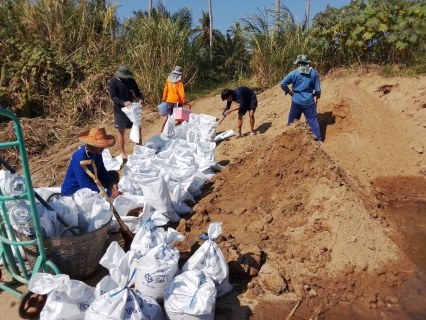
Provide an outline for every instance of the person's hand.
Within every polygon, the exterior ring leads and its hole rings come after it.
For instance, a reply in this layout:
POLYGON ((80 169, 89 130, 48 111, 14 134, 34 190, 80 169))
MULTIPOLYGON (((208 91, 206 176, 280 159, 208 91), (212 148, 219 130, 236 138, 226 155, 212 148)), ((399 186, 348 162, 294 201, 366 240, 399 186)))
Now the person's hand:
POLYGON ((229 115, 231 112, 231 110, 226 110, 224 113, 225 116, 229 115))
POLYGON ((139 99, 141 100, 138 100, 138 103, 142 105, 143 104, 145 103, 143 99, 139 99))
POLYGON ((289 94, 291 97, 295 94, 294 93, 293 91, 290 91, 289 94))
POLYGON ((129 107, 131 106, 131 102, 130 101, 126 101, 124 104, 124 106, 129 107))
POLYGON ((115 199, 116 198, 120 195, 123 195, 123 193, 117 189, 112 189, 111 198, 115 199))

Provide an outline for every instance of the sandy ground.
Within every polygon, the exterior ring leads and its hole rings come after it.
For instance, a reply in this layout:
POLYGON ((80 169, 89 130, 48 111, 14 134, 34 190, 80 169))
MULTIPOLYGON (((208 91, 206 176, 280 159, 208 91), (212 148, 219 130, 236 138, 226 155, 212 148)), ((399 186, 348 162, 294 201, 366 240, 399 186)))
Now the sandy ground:
MULTIPOLYGON (((234 291, 217 301, 216 319, 285 319, 297 302, 303 299, 291 319, 308 319, 320 307, 319 319, 423 319, 426 315, 425 273, 406 256, 407 243, 401 234, 400 227, 387 213, 386 209, 391 201, 426 200, 426 99, 426 77, 408 78, 385 77, 372 67, 353 70, 336 70, 322 78, 323 94, 317 105, 324 143, 316 142, 304 120, 286 127, 290 101, 278 85, 258 95, 259 105, 256 115, 256 136, 249 136, 248 116, 244 117, 243 131, 246 135, 239 139, 232 138, 219 142, 216 148, 216 160, 224 166, 205 187, 193 210, 175 227, 187 237, 178 247, 181 252, 193 251, 199 243, 198 236, 206 231, 211 222, 222 221, 223 233, 218 242, 228 261, 234 291)), ((30 161, 34 186, 60 186, 70 156, 79 144, 75 138, 74 143, 59 143, 41 157, 30 161)), ((217 95, 192 102, 194 111, 219 117, 224 104, 217 95)), ((159 133, 162 120, 153 109, 144 111, 142 125, 145 140, 159 133)), ((18 299, 6 292, 0 292, 2 311, 0 319, 17 319, 18 299)), ((231 114, 218 129, 218 133, 231 128, 236 131, 236 114, 231 114)), ((108 117, 101 123, 113 134, 112 119, 108 117)), ((132 153, 133 146, 128 142, 128 154, 132 153)), ((115 147, 110 151, 116 156, 115 147)))

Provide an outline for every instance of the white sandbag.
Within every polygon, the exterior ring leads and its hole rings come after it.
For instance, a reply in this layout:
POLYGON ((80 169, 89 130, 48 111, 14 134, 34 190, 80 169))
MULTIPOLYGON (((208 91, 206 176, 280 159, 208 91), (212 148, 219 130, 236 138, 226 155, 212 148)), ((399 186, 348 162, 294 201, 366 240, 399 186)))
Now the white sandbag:
POLYGON ((162 134, 164 137, 169 139, 174 138, 176 134, 175 117, 173 114, 172 115, 168 115, 168 117, 165 125, 163 129, 162 134))
POLYGON ((120 195, 114 199, 113 204, 113 205, 117 212, 121 217, 127 216, 127 215, 129 211, 140 207, 143 208, 144 203, 146 199, 142 196, 134 195, 120 195))
MULTIPOLYGON (((61 193, 61 187, 41 187, 39 188, 34 188, 34 190, 40 197, 46 201, 47 201, 52 194, 61 193)), ((36 201, 38 201, 37 198, 36 201)), ((1 181, 1 177, 0 179, 1 181)))
POLYGON ((186 193, 182 185, 181 184, 177 184, 173 190, 173 191, 171 195, 172 206, 175 211, 178 215, 183 215, 189 213, 193 209, 184 202, 187 198, 185 195, 186 193))
POLYGON ((173 320, 214 320, 216 296, 216 289, 214 284, 210 277, 206 275, 203 271, 197 270, 187 271, 175 277, 174 281, 169 285, 165 293, 164 302, 164 306, 168 319, 173 320))
POLYGON ((129 106, 127 106, 120 109, 123 111, 133 124, 131 129, 130 132, 130 140, 131 140, 136 143, 139 143, 140 139, 140 125, 142 114, 142 105, 139 103, 134 103, 134 102, 129 106))
POLYGON ((182 182, 189 179, 196 174, 197 170, 197 169, 195 165, 191 166, 186 166, 186 167, 174 165, 170 163, 163 169, 170 175, 170 177, 180 182, 182 182))
POLYGON ((163 301, 165 290, 172 281, 178 272, 178 263, 180 255, 178 250, 170 244, 173 242, 183 240, 184 236, 172 228, 168 228, 167 232, 162 233, 164 236, 163 243, 149 250, 143 258, 136 260, 134 265, 137 269, 135 284, 135 288, 158 301, 163 301))
POLYGON ((216 117, 206 114, 200 114, 198 120, 199 123, 201 127, 207 125, 211 125, 216 124, 217 126, 216 117))
POLYGON ((188 144, 194 144, 199 141, 200 137, 200 132, 198 128, 199 127, 189 126, 187 130, 186 139, 188 144))
POLYGON ((102 195, 99 194, 95 199, 93 205, 92 210, 89 217, 86 231, 89 232, 96 230, 100 228, 110 221, 113 215, 112 209, 109 203, 104 199, 102 195))
POLYGON ((137 181, 140 186, 146 202, 148 204, 155 209, 155 211, 162 213, 166 217, 172 222, 176 222, 180 220, 180 217, 177 215, 172 206, 171 203, 170 193, 164 178, 160 176, 161 177, 157 177, 141 179, 137 181))
MULTIPOLYGON (((122 249, 117 242, 112 242, 105 254, 100 260, 100 264, 110 271, 110 279, 102 281, 102 285, 109 286, 104 288, 96 287, 97 294, 96 298, 92 303, 86 312, 84 320, 120 320, 124 319, 131 320, 144 320, 155 319, 147 312, 151 308, 146 308, 144 300, 129 287, 136 272, 136 269, 132 270, 129 268, 134 257, 134 253, 130 251, 126 253, 122 249), (113 284, 113 280, 116 284, 116 288, 110 289, 113 284)), ((165 318, 159 317, 160 320, 165 318)))
POLYGON ((123 159, 121 153, 119 156, 113 157, 112 156, 109 149, 105 148, 102 153, 102 157, 104 164, 105 167, 107 171, 116 170, 116 171, 120 170, 123 163, 123 159))
MULTIPOLYGON (((64 196, 58 197, 60 198, 55 198, 49 203, 53 210, 65 221, 68 226, 79 226, 79 215, 77 207, 72 197, 64 196)), ((60 228, 59 232, 61 233, 66 227, 60 223, 60 228)), ((65 232, 64 236, 72 236, 72 233, 68 231, 69 232, 65 232)))
POLYGON ((9 217, 11 225, 12 225, 13 229, 23 234, 28 235, 34 236, 35 234, 33 219, 31 213, 31 209, 29 204, 25 201, 14 201, 12 205, 8 209, 7 213, 9 217))
POLYGON ((200 136, 199 141, 204 142, 213 142, 215 137, 215 133, 217 128, 217 123, 215 122, 216 123, 212 123, 209 125, 205 125, 200 127, 200 136))
POLYGON ((180 125, 176 127, 176 133, 175 138, 177 138, 186 139, 187 129, 188 129, 188 125, 186 121, 185 121, 180 124, 180 125))
MULTIPOLYGON (((113 205, 117 212, 120 216, 122 221, 127 225, 131 232, 135 234, 143 223, 143 209, 141 211, 138 216, 127 216, 129 211, 139 207, 144 208, 144 203, 145 201, 143 196, 130 194, 124 194, 126 195, 121 195, 114 199, 113 205)), ((114 233, 119 232, 120 226, 118 222, 113 215, 108 233, 114 233)))
POLYGON ((190 192, 193 196, 193 197, 197 197, 201 195, 202 193, 202 189, 204 186, 205 182, 209 181, 211 179, 200 171, 196 171, 196 173, 189 179, 182 182, 182 185, 186 191, 190 192))
POLYGON ((25 179, 24 177, 16 173, 12 174, 8 171, 5 171, 4 174, 3 190, 2 191, 4 195, 15 196, 20 195, 26 192, 27 190, 25 179))
POLYGON ((77 190, 74 194, 74 200, 79 213, 88 215, 86 214, 90 213, 93 203, 94 202, 96 197, 99 193, 90 189, 91 188, 84 188, 77 190))
POLYGON ((140 145, 136 145, 135 147, 134 145, 133 154, 136 155, 140 155, 144 157, 145 158, 149 158, 155 156, 156 151, 149 147, 140 145))
POLYGON ((219 142, 230 137, 234 136, 235 134, 235 132, 231 129, 230 129, 216 135, 214 139, 214 142, 219 142))
POLYGON ((197 146, 196 153, 198 157, 204 158, 210 160, 215 160, 215 156, 214 152, 216 145, 216 143, 214 142, 207 142, 199 141, 197 144, 197 146))
POLYGON ((155 150, 156 153, 162 151, 166 149, 168 144, 171 142, 169 141, 164 139, 160 136, 158 135, 156 135, 146 141, 145 142, 143 145, 154 150, 155 150))
POLYGON ((86 311, 94 300, 94 289, 83 282, 75 280, 71 280, 68 275, 61 274, 57 275, 53 275, 44 273, 37 273, 31 277, 28 286, 29 290, 37 294, 43 295, 48 294, 47 300, 40 314, 40 320, 61 320, 65 319, 70 320, 81 320, 85 318, 85 313, 86 311))
POLYGON ((195 270, 203 270, 215 283, 217 291, 217 297, 220 297, 231 291, 233 287, 228 281, 229 275, 229 270, 227 262, 221 250, 215 242, 217 238, 222 232, 221 222, 214 222, 209 225, 207 240, 200 247, 187 261, 182 268, 182 271, 195 270))
POLYGON ((57 219, 57 214, 55 211, 51 211, 46 208, 41 204, 37 202, 37 210, 42 231, 43 237, 48 238, 54 238, 59 237, 60 223, 57 219))
POLYGON ((137 295, 143 300, 144 304, 142 307, 143 313, 147 314, 151 316, 146 320, 166 320, 166 318, 163 312, 162 308, 155 299, 150 297, 136 289, 134 290, 135 294, 137 295))
MULTIPOLYGON (((131 244, 130 250, 135 253, 135 258, 139 259, 147 253, 151 249, 162 243, 164 238, 159 233, 161 232, 158 227, 164 225, 168 223, 168 219, 163 215, 159 212, 156 212, 142 225, 136 234, 131 244)), ((164 232, 162 228, 160 229, 164 232)))

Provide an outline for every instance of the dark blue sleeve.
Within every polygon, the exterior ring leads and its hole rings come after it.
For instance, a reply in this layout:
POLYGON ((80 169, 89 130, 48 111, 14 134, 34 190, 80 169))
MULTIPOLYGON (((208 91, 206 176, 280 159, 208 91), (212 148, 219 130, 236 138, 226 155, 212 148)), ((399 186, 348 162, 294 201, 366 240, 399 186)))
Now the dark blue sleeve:
POLYGON ((141 93, 135 80, 132 77, 133 83, 133 87, 134 93, 136 97, 136 98, 141 100, 143 99, 143 95, 141 93))
POLYGON ((225 108, 222 113, 222 116, 225 116, 225 112, 230 109, 232 102, 233 101, 227 101, 226 107, 225 108))
POLYGON ((110 95, 111 98, 114 103, 120 106, 124 107, 124 101, 119 96, 118 90, 115 79, 112 79, 109 84, 109 88, 108 88, 110 95))

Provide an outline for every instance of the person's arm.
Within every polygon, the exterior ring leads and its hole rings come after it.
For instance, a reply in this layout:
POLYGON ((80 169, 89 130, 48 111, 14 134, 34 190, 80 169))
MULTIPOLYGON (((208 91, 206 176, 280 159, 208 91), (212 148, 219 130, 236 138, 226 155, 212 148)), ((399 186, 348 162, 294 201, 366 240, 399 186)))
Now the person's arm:
POLYGON ((321 86, 318 72, 315 69, 315 76, 314 91, 315 89, 314 95, 319 99, 321 95, 321 86))
POLYGON ((142 104, 144 102, 144 98, 135 80, 133 78, 134 82, 134 93, 136 97, 138 100, 138 102, 142 104))
POLYGON ((186 97, 184 89, 184 86, 182 81, 179 81, 178 84, 179 84, 178 89, 179 95, 183 103, 186 103, 186 97))
POLYGON ((231 113, 232 112, 236 110, 239 110, 240 108, 239 106, 235 107, 236 108, 231 109, 232 101, 227 101, 226 107, 225 108, 222 114, 223 117, 225 117, 231 113))
POLYGON ((98 172, 98 176, 99 180, 108 185, 109 188, 106 189, 108 196, 115 199, 118 195, 122 194, 119 190, 118 186, 113 180, 106 169, 103 160, 102 155, 96 155, 95 160, 95 164, 97 168, 98 172))
POLYGON ((282 89, 285 93, 285 95, 290 94, 292 97, 293 95, 293 91, 291 91, 288 87, 289 85, 293 83, 293 76, 292 78, 293 72, 290 72, 280 83, 280 85, 282 89))
POLYGON ((118 92, 118 90, 115 79, 114 79, 110 81, 109 86, 109 90, 110 96, 113 102, 116 104, 124 107, 125 105, 125 101, 120 98, 118 92))
POLYGON ((168 84, 167 79, 164 87, 162 101, 165 102, 166 102, 166 101, 168 94, 168 84))
MULTIPOLYGON (((86 173, 82 167, 77 161, 75 163, 74 161, 69 165, 71 166, 72 164, 77 181, 81 190, 83 188, 88 188, 94 191, 99 193, 100 191, 98 187, 90 176, 86 173)), ((107 192, 108 196, 111 196, 111 190, 107 189, 107 192)), ((93 173, 93 168, 90 167, 92 166, 88 166, 89 170, 93 173)))

